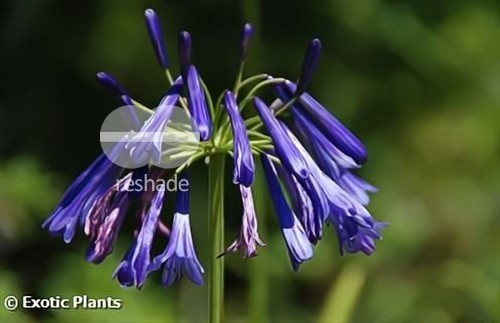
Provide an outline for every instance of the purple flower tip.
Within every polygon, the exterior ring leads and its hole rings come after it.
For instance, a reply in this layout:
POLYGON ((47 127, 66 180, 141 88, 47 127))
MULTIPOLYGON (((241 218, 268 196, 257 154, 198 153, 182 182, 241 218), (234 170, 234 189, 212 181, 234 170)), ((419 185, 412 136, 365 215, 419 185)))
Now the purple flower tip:
POLYGON ((149 34, 157 60, 164 69, 168 69, 169 63, 165 44, 161 30, 160 20, 156 12, 152 9, 147 9, 145 12, 146 23, 149 34))
POLYGON ((317 65, 319 60, 319 56, 321 49, 321 43, 319 39, 313 39, 310 43, 307 49, 303 60, 301 74, 298 83, 297 89, 295 94, 298 95, 302 94, 310 81, 313 73, 317 65))
POLYGON ((250 41, 254 34, 254 28, 252 24, 248 23, 246 23, 243 28, 242 36, 241 49, 241 60, 244 61, 247 59, 249 46, 250 41))
POLYGON ((107 89, 121 96, 123 95, 127 95, 127 93, 125 89, 117 82, 113 76, 108 73, 104 72, 98 72, 96 75, 98 82, 107 89))
POLYGON ((191 46, 192 42, 191 39, 191 35, 186 31, 181 31, 179 34, 178 51, 179 49, 179 57, 181 68, 183 75, 188 68, 191 63, 191 46))

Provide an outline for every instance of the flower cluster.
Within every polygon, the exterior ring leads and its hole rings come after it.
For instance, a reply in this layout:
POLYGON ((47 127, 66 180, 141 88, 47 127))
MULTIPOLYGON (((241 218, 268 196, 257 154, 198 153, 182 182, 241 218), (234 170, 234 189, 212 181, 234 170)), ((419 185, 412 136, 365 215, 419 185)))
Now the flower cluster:
POLYGON ((306 90, 318 61, 321 45, 320 40, 314 39, 307 48, 300 75, 297 82, 264 74, 243 78, 244 67, 254 30, 251 24, 244 25, 241 43, 240 70, 233 90, 227 90, 214 102, 197 69, 191 62, 191 35, 187 32, 181 32, 178 39, 179 76, 173 79, 158 16, 151 8, 145 11, 146 24, 157 60, 166 73, 170 87, 155 109, 150 109, 130 97, 128 93, 110 74, 103 72, 97 74, 98 81, 119 96, 124 105, 138 108, 151 114, 149 119, 141 126, 133 108, 129 111, 135 136, 122 138, 110 151, 98 157, 70 186, 53 212, 43 225, 52 234, 62 236, 66 244, 72 240, 77 230, 81 230, 90 239, 86 258, 89 262, 100 263, 111 253, 124 219, 133 204, 138 205, 137 224, 132 243, 113 275, 122 286, 142 288, 148 273, 161 269, 163 273, 162 283, 167 287, 184 276, 196 284, 202 284, 204 270, 197 258, 190 228, 190 190, 177 191, 173 217, 170 225, 161 216, 165 189, 135 192, 128 189, 134 179, 147 175, 150 179, 159 180, 172 174, 154 164, 168 151, 162 151, 161 138, 141 139, 155 133, 161 133, 176 106, 181 106, 187 110, 199 129, 201 143, 194 154, 174 171, 186 180, 189 166, 197 160, 226 152, 234 161, 233 182, 240 190, 243 209, 240 234, 220 255, 241 251, 245 258, 256 256, 258 247, 265 246, 258 233, 258 227, 252 192, 256 169, 254 157, 258 158, 261 163, 282 235, 294 270, 298 269, 300 264, 312 258, 314 245, 321 241, 325 224, 333 226, 338 237, 340 252, 371 254, 375 249, 375 240, 381 239, 380 230, 386 225, 374 220, 366 208, 369 201, 369 193, 377 190, 354 173, 367 159, 366 149, 358 139, 306 90), (130 170, 114 164, 108 157, 125 154, 135 162, 153 161, 146 166, 130 170), (256 95, 257 91, 268 89, 277 97, 269 106, 256 95), (156 236, 164 238, 165 248, 161 254, 152 255, 152 244, 156 236), (257 115, 245 120, 242 116, 242 110, 253 105, 257 115))

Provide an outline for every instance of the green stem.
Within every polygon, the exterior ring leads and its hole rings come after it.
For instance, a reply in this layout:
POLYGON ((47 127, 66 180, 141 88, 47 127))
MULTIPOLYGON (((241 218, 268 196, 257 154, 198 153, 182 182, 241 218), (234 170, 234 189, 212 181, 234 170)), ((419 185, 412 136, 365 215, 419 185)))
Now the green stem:
POLYGON ((224 220, 223 216, 224 210, 224 176, 225 154, 214 154, 210 156, 209 169, 209 233, 211 245, 210 251, 209 270, 208 276, 209 300, 209 323, 218 323, 222 322, 224 303, 224 257, 216 258, 224 248, 224 220))

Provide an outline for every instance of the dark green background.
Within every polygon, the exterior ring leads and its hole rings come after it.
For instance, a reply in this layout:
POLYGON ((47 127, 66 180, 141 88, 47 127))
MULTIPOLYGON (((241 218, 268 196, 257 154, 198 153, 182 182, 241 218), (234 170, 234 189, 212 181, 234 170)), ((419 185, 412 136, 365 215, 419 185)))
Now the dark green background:
MULTIPOLYGON (((176 62, 176 32, 190 30, 194 43, 194 60, 213 93, 232 86, 237 68, 240 28, 247 20, 255 24, 258 36, 252 46, 247 74, 264 73, 296 79, 304 50, 310 38, 321 37, 324 50, 310 90, 366 143, 371 158, 361 174, 380 189, 369 208, 376 219, 391 222, 374 256, 338 256, 335 233, 328 229, 312 261, 293 274, 267 199, 267 190, 259 180, 256 189, 262 238, 268 244, 256 259, 244 260, 238 255, 227 257, 226 312, 227 322, 488 322, 500 322, 500 3, 496 1, 401 1, 362 0, 354 1, 250 1, 107 1, 4 0, 0 5, 0 76, 0 296, 28 294, 38 296, 87 294, 91 297, 113 296, 124 300, 120 311, 103 310, 8 312, 0 308, 1 322, 203 322, 206 315, 205 290, 186 281, 168 290, 160 288, 160 275, 151 275, 143 291, 123 290, 110 277, 132 238, 131 230, 122 231, 115 254, 100 266, 84 263, 85 240, 79 235, 70 246, 50 236, 39 227, 72 179, 101 152, 97 137, 104 117, 118 105, 117 98, 101 89, 94 80, 95 71, 109 70, 137 98, 153 107, 167 87, 163 74, 156 64, 143 23, 143 9, 153 6, 161 16, 172 61, 176 62)), ((206 268, 206 170, 203 164, 195 165, 192 219, 195 243, 206 268)), ((242 211, 236 189, 227 181, 227 240, 235 238, 242 211)))

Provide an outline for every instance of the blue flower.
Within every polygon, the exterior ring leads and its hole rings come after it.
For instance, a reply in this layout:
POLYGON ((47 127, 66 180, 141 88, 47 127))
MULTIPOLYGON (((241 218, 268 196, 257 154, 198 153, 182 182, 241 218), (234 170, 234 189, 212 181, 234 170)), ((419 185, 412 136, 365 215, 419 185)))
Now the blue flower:
POLYGON ((321 49, 321 43, 319 39, 313 39, 310 43, 307 49, 304 57, 300 76, 296 90, 294 95, 298 95, 302 94, 305 90, 319 61, 319 56, 321 49))
POLYGON ((212 129, 212 124, 206 102, 204 91, 201 85, 200 77, 197 70, 194 66, 190 66, 187 73, 187 81, 188 99, 188 105, 191 113, 197 125, 200 132, 200 138, 203 142, 207 140, 211 137, 212 129))
POLYGON ((266 155, 262 153, 261 159, 267 183, 278 221, 287 247, 293 270, 297 271, 301 263, 311 259, 313 255, 313 248, 300 222, 292 211, 288 205, 281 189, 276 171, 274 166, 266 155))
MULTIPOLYGON (((73 238, 77 227, 82 225, 88 213, 98 198, 114 184, 114 182, 123 169, 111 162, 105 154, 101 154, 83 173, 82 172, 67 190, 53 212, 42 225, 42 227, 48 229, 51 234, 62 236, 65 242, 69 243, 73 238)), ((117 145, 114 150, 119 151, 123 145, 117 145)))
MULTIPOLYGON (((327 138, 339 149, 344 153, 352 158, 359 164, 364 163, 367 159, 367 154, 366 149, 360 140, 355 136, 321 104, 310 95, 307 92, 299 96, 300 105, 298 105, 301 109, 308 113, 327 138)), ((290 94, 294 93, 297 89, 296 85, 289 81, 284 83, 290 94)))
POLYGON ((242 62, 246 61, 248 54, 250 41, 253 37, 254 33, 254 27, 250 23, 246 23, 243 28, 240 52, 240 58, 242 62))
MULTIPOLYGON (((163 276, 162 281, 164 286, 169 286, 180 279, 183 275, 190 279, 193 283, 199 285, 203 284, 203 276, 204 270, 197 258, 193 243, 190 226, 189 213, 189 189, 181 189, 177 191, 174 217, 170 237, 166 247, 163 253, 155 257, 148 269, 150 272, 159 269, 163 264, 163 276)), ((184 174, 180 180, 187 179, 184 174)))
POLYGON ((166 125, 172 113, 176 103, 179 101, 180 95, 182 88, 182 79, 179 77, 163 98, 152 116, 145 122, 140 131, 131 138, 130 138, 125 147, 130 153, 131 160, 134 167, 141 166, 150 162, 158 164, 162 161, 161 160, 163 137, 166 125))
POLYGON ((291 142, 282 128, 278 120, 273 115, 270 109, 262 100, 257 97, 255 97, 253 101, 256 110, 274 143, 274 148, 280 159, 287 168, 296 176, 303 179, 309 177, 309 170, 305 161, 291 142))
POLYGON ((140 289, 143 285, 145 281, 151 261, 150 253, 153 240, 158 224, 158 220, 162 207, 165 190, 164 185, 154 192, 154 194, 147 212, 143 208, 143 217, 141 228, 132 245, 118 266, 113 275, 123 287, 135 286, 140 289))
POLYGON ((279 167, 278 172, 284 182, 288 192, 289 192, 292 204, 296 214, 297 214, 311 243, 316 244, 322 237, 323 219, 315 214, 315 211, 311 199, 306 191, 293 175, 287 172, 283 167, 279 167))
POLYGON ((352 173, 351 169, 361 167, 351 157, 345 154, 332 144, 306 115, 295 107, 292 107, 292 114, 296 125, 303 137, 309 144, 317 162, 321 169, 343 189, 361 202, 362 204, 367 205, 370 199, 367 192, 376 192, 377 189, 352 173))
POLYGON ((86 260, 97 264, 102 262, 113 250, 113 246, 115 242, 125 213, 129 205, 129 201, 127 191, 131 182, 131 173, 130 173, 109 189, 97 199, 85 220, 84 227, 84 233, 90 237, 90 242, 86 256, 86 260))
POLYGON ((161 25, 160 20, 156 12, 152 9, 147 9, 145 12, 145 19, 151 42, 156 56, 159 63, 163 69, 169 69, 169 62, 166 49, 165 43, 161 29, 161 25))
POLYGON ((229 245, 223 255, 230 252, 235 252, 243 248, 245 258, 253 257, 257 255, 257 246, 263 247, 265 245, 260 238, 258 232, 258 225, 251 188, 239 185, 243 204, 243 212, 242 223, 239 238, 229 245))
POLYGON ((240 184, 249 187, 253 182, 255 175, 255 166, 245 124, 239 112, 236 100, 232 92, 226 91, 224 98, 224 105, 228 114, 233 133, 233 142, 234 150, 233 154, 234 162, 234 167, 233 184, 240 184))

